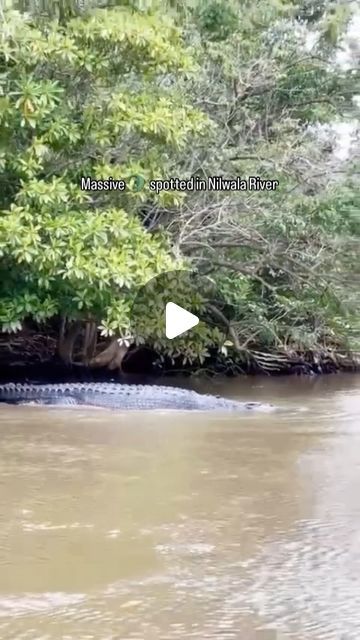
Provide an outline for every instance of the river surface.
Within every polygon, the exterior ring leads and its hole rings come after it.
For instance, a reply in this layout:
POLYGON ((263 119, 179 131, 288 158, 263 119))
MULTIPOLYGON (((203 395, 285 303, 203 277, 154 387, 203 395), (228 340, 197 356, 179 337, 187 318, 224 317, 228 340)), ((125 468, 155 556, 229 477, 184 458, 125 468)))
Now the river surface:
MULTIPOLYGON (((243 399, 270 401, 284 407, 280 413, 222 416, 164 412, 142 413, 115 413, 94 409, 0 406, 0 640, 283 640, 360 640, 360 376, 339 375, 312 379, 293 378, 216 381, 205 390, 243 399)), ((204 382, 195 386, 204 390, 204 382)))

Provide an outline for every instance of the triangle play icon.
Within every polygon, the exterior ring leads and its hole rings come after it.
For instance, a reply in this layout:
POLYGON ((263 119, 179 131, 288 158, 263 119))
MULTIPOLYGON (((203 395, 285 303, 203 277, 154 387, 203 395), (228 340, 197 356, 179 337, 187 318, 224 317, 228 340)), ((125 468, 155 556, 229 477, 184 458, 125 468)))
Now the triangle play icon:
POLYGON ((168 302, 166 305, 165 314, 165 328, 166 338, 172 339, 190 330, 199 323, 199 318, 185 309, 172 302, 168 302))

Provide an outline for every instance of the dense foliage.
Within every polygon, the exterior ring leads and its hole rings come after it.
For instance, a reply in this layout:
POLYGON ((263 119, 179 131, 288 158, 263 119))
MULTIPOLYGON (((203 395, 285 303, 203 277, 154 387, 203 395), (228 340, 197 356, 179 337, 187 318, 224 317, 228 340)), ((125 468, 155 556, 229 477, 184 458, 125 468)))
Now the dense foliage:
MULTIPOLYGON (((135 294, 152 276, 173 269, 194 267, 216 284, 219 295, 219 318, 231 323, 229 348, 240 357, 256 350, 312 350, 357 347, 359 204, 356 156, 340 165, 333 153, 334 139, 319 134, 319 126, 355 116, 353 97, 359 91, 358 60, 342 68, 336 61, 336 52, 351 15, 340 2, 252 1, 170 2, 166 5, 155 2, 78 2, 14 3, 2 12, 0 34, 0 325, 3 331, 18 331, 28 322, 47 323, 58 318, 97 325, 104 336, 124 336, 134 324, 131 311, 135 294), (145 179, 195 176, 256 176, 280 181, 277 191, 151 193, 146 185, 143 190, 84 192, 79 189, 81 177, 125 179, 141 174, 145 179)), ((199 325, 192 342, 180 341, 174 347, 162 338, 162 319, 154 312, 141 337, 163 354, 202 362, 213 344, 221 347, 219 331, 199 325)), ((178 292, 178 301, 186 300, 186 290, 178 292)))

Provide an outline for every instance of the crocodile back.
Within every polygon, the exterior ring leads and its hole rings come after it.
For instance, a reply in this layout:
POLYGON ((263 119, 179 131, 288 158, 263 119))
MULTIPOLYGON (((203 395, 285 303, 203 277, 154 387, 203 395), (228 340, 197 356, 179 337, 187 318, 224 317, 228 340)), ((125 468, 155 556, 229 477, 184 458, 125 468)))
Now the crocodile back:
POLYGON ((200 394, 194 391, 175 387, 144 385, 131 385, 112 383, 72 383, 50 384, 20 384, 11 383, 0 386, 0 402, 4 402, 44 404, 74 404, 107 407, 111 409, 138 410, 170 409, 177 410, 209 410, 236 411, 256 409, 263 409, 270 406, 257 403, 246 403, 210 395, 200 394))

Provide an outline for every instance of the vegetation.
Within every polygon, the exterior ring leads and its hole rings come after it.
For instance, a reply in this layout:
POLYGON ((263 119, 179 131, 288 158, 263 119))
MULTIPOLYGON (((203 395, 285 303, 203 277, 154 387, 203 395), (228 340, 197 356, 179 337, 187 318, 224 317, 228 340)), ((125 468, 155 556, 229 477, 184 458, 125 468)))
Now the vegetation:
MULTIPOLYGON (((255 360, 260 368, 270 371, 293 355, 311 353, 313 360, 330 352, 358 350, 359 207, 358 162, 355 151, 347 161, 339 163, 333 152, 335 142, 325 125, 355 118, 354 96, 359 92, 359 64, 355 52, 349 65, 338 66, 335 55, 352 14, 340 1, 303 2, 279 0, 188 2, 156 2, 9 2, 0 13, 0 329, 8 337, 31 327, 36 334, 59 332, 59 354, 70 363, 80 336, 82 362, 119 367, 128 344, 126 337, 141 325, 133 339, 154 348, 161 357, 198 367, 219 351, 218 360, 239 365, 255 360), (162 309, 153 309, 151 322, 141 323, 142 311, 154 301, 146 298, 133 307, 137 291, 155 275, 178 269, 195 269, 216 289, 215 326, 200 324, 190 340, 167 341, 163 336, 162 309), (203 177, 257 176, 280 181, 277 191, 162 191, 158 195, 148 188, 150 179, 203 177), (83 192, 80 188, 81 176, 130 180, 138 174, 145 178, 145 189, 83 192), (221 329, 229 334, 224 348, 221 329), (99 334, 105 341, 97 346, 99 334)), ((200 311, 205 302, 205 291, 190 294, 185 284, 177 292, 177 301, 200 311)), ((170 280, 162 292, 164 300, 174 298, 170 280)))

